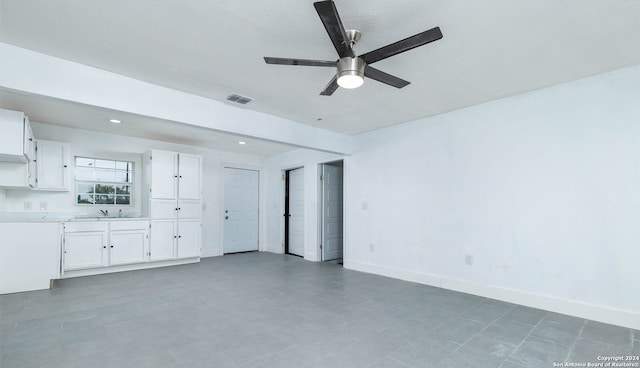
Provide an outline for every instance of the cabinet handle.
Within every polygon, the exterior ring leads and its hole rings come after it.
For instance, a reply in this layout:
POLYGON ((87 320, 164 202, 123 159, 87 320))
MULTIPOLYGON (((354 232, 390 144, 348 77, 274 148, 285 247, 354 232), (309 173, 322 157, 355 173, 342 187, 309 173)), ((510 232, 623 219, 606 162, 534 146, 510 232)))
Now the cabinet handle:
POLYGON ((106 249, 106 246, 103 246, 104 249, 106 249))
POLYGON ((177 237, 180 238, 181 238, 181 234, 180 236, 177 237))
POLYGON ((182 178, 181 174, 179 177, 180 178, 182 178))
POLYGON ((32 142, 33 140, 33 138, 29 138, 28 140, 32 142))
POLYGON ((64 168, 67 168, 67 165, 63 165, 64 168))
POLYGON ((175 208, 175 211, 178 211, 179 209, 180 208, 175 208))
POLYGON ((174 239, 176 239, 178 237, 174 235, 174 239))
POLYGON ((174 178, 178 178, 178 175, 174 175, 174 178))
POLYGON ((181 210, 180 206, 179 208, 178 206, 178 210, 181 210))
POLYGON ((114 248, 113 244, 112 246, 111 244, 110 248, 114 248))

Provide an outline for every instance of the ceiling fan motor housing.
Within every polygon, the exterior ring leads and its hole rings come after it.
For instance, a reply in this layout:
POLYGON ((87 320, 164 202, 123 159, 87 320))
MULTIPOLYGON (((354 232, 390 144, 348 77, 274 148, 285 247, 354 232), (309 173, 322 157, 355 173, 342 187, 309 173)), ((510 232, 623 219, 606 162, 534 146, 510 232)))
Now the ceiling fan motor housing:
POLYGON ((339 85, 344 88, 356 88, 363 84, 365 65, 364 60, 359 57, 343 57, 338 60, 337 69, 337 77, 339 85))

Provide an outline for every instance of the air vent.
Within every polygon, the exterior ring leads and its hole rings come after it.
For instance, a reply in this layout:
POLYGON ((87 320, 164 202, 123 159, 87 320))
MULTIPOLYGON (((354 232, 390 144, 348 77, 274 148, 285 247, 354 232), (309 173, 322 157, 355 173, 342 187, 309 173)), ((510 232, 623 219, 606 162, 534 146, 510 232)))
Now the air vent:
POLYGON ((230 94, 232 95, 227 96, 227 100, 241 104, 245 105, 246 104, 254 100, 251 98, 235 94, 230 94))

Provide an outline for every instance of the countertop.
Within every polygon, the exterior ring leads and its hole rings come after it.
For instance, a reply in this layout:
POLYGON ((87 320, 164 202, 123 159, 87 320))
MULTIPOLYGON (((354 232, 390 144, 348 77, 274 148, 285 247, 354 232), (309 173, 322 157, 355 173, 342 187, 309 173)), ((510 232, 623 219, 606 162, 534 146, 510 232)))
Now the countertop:
POLYGON ((130 214, 126 214, 121 217, 101 216, 95 216, 84 213, 43 213, 13 212, 0 212, 0 223, 16 223, 20 222, 35 223, 66 222, 81 222, 104 221, 124 221, 149 220, 145 217, 138 217, 136 213, 130 214))

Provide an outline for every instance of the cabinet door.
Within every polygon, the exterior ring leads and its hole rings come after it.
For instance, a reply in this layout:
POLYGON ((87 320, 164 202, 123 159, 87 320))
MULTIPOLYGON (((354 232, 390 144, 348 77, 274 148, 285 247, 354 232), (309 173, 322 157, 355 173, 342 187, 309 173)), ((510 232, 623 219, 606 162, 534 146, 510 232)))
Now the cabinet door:
MULTIPOLYGON (((30 152, 29 157, 27 169, 28 173, 28 183, 29 187, 34 188, 38 187, 36 182, 37 176, 37 165, 36 150, 36 146, 35 142, 32 137, 30 141, 29 152, 30 152)), ((28 129, 31 131, 31 128, 28 129)))
POLYGON ((13 162, 19 162, 23 163, 27 161, 24 152, 24 118, 25 116, 23 112, 3 109, 0 109, 0 125, 2 128, 2 134, 0 134, 0 161, 13 162))
POLYGON ((176 245, 177 239, 176 224, 176 220, 151 220, 149 251, 150 253, 149 259, 152 261, 167 260, 176 258, 176 245))
POLYGON ((110 265, 116 265, 145 262, 146 258, 148 234, 146 230, 131 230, 127 231, 110 231, 109 261, 110 265))
POLYGON ((177 199, 178 168, 178 154, 173 152, 153 150, 151 156, 151 198, 158 199, 177 199))
POLYGON ((28 161, 36 159, 35 154, 35 144, 32 129, 30 125, 28 117, 25 114, 24 119, 24 135, 23 152, 28 161))
POLYGON ((178 258, 183 258, 200 257, 201 253, 201 228, 199 219, 188 219, 184 220, 178 220, 178 258))
POLYGON ((200 200, 178 200, 178 209, 179 207, 178 216, 183 219, 190 218, 192 219, 197 218, 202 218, 201 202, 200 200))
POLYGON ((36 143, 36 157, 37 161, 36 165, 37 173, 37 189, 60 190, 68 190, 67 165, 67 150, 65 144, 58 142, 39 140, 36 143))
POLYGON ((106 247, 106 232, 102 231, 94 232, 64 233, 64 271, 101 267, 107 266, 105 255, 106 247))
POLYGON ((150 218, 155 219, 175 219, 177 216, 178 208, 178 204, 176 200, 150 200, 149 210, 149 214, 150 218))
POLYGON ((201 157, 199 156, 184 154, 180 154, 179 157, 179 186, 178 184, 179 194, 178 198, 183 199, 200 199, 201 195, 201 157))

